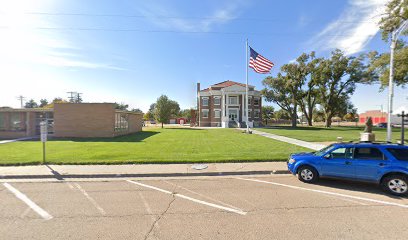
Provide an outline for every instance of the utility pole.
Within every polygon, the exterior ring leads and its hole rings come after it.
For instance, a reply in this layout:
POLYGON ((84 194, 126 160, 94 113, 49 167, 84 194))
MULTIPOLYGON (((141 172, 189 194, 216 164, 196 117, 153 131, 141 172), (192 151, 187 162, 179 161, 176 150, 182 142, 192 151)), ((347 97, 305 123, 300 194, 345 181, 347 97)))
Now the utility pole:
POLYGON ((81 95, 84 93, 76 93, 76 101, 74 102, 79 103, 83 102, 82 101, 81 95))
POLYGON ((396 30, 392 32, 391 38, 390 55, 390 74, 389 79, 388 100, 388 109, 387 130, 387 142, 391 142, 392 141, 392 137, 391 120, 393 109, 393 98, 394 92, 393 87, 394 67, 394 52, 399 35, 405 28, 408 24, 408 20, 405 20, 396 30))
POLYGON ((70 91, 72 92, 66 92, 71 95, 67 98, 69 98, 69 102, 74 103, 76 98, 77 92, 76 92, 70 91))
POLYGON ((22 109, 23 107, 23 102, 26 98, 23 96, 21 95, 16 98, 19 100, 20 100, 20 105, 22 109))

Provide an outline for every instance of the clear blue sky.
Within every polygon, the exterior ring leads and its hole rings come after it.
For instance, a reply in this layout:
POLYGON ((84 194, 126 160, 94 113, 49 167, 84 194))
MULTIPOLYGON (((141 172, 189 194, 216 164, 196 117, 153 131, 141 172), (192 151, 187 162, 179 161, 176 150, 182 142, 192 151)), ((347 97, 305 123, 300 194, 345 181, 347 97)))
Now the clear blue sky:
MULTIPOLYGON (((195 102, 195 83, 200 80, 202 87, 226 80, 245 82, 245 39, 249 38, 250 44, 253 48, 276 64, 272 72, 276 74, 280 66, 291 61, 303 52, 316 51, 318 56, 326 56, 336 47, 343 49, 348 54, 357 54, 368 50, 388 51, 388 44, 382 41, 375 23, 383 5, 384 0, 312 0, 308 1, 298 0, 274 1, 265 0, 253 1, 222 1, 218 0, 200 1, 162 0, 153 1, 117 0, 51 0, 19 1, 0 1, 0 105, 19 107, 16 97, 21 94, 28 99, 33 98, 37 101, 41 98, 68 97, 67 91, 82 92, 84 101, 95 102, 123 102, 145 111, 162 93, 179 102, 182 108, 193 107, 195 102)), ((360 112, 370 109, 380 109, 381 103, 386 110, 386 91, 379 93, 379 86, 359 86, 352 100, 360 112)), ((396 89, 395 109, 407 103, 405 89, 396 89)), ((250 72, 250 84, 262 89, 261 81, 266 76, 250 72)))

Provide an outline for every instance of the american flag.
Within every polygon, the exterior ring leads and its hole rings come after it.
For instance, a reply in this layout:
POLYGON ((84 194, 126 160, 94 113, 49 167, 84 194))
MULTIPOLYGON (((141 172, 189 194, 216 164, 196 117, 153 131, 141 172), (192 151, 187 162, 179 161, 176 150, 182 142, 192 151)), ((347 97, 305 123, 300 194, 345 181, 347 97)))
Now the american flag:
POLYGON ((264 74, 269 73, 272 68, 274 65, 272 62, 261 55, 259 54, 250 47, 250 54, 249 67, 253 69, 254 69, 255 72, 264 74))

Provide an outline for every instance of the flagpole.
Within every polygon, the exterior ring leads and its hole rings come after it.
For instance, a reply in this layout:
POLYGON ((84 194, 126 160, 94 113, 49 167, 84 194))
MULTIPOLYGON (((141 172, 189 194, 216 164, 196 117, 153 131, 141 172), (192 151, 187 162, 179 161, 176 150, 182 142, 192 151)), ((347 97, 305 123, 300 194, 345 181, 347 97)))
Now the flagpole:
POLYGON ((249 118, 248 113, 249 115, 248 104, 248 72, 248 51, 249 47, 248 43, 248 39, 246 39, 246 71, 246 97, 245 101, 246 115, 246 124, 247 128, 246 132, 249 133, 249 118))

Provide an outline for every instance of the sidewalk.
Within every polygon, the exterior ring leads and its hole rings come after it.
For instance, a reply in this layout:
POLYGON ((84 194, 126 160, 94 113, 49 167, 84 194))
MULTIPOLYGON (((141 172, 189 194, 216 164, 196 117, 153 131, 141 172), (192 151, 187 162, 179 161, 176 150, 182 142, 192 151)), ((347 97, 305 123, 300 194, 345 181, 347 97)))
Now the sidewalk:
POLYGON ((10 179, 56 179, 61 180, 77 178, 110 178, 141 177, 167 177, 200 176, 218 176, 241 175, 268 174, 288 174, 286 162, 253 162, 249 163, 215 163, 205 164, 209 167, 200 171, 192 168, 193 164, 152 164, 130 165, 50 165, 26 166, 0 167, 0 181, 10 179))
POLYGON ((315 150, 319 150, 327 146, 325 145, 314 143, 308 142, 300 140, 282 136, 264 132, 252 129, 252 133, 255 134, 269 138, 280 141, 292 144, 303 147, 315 150))

